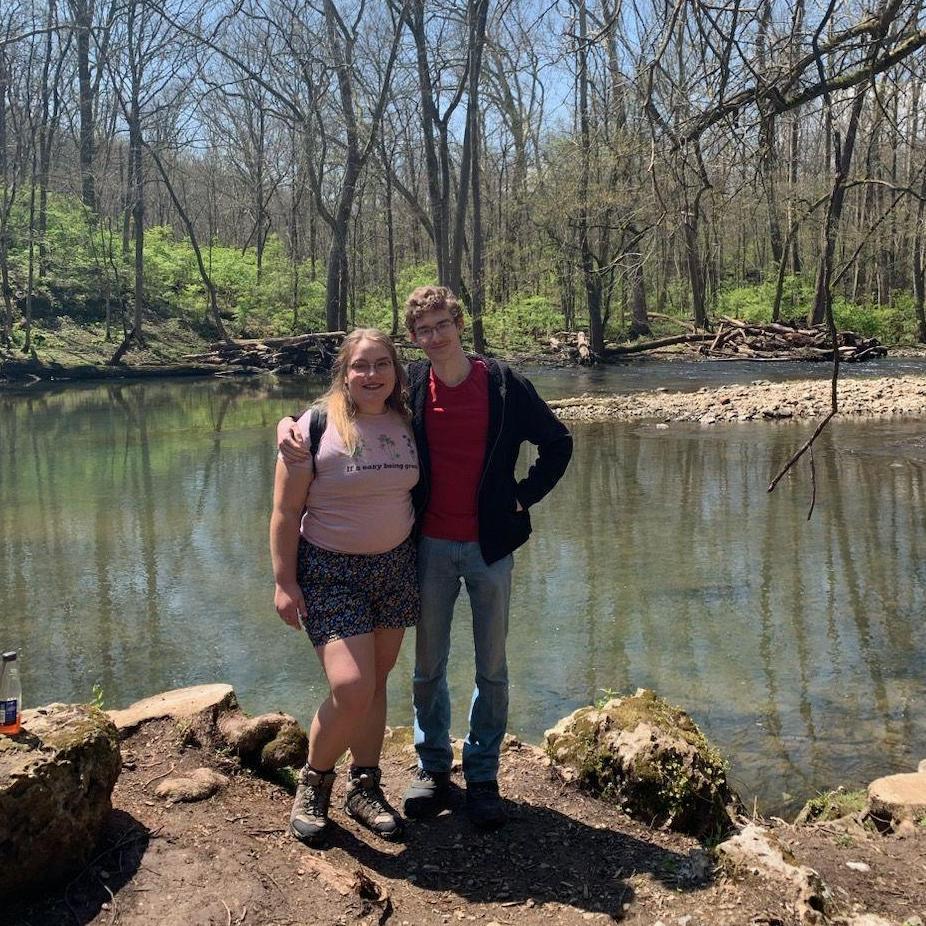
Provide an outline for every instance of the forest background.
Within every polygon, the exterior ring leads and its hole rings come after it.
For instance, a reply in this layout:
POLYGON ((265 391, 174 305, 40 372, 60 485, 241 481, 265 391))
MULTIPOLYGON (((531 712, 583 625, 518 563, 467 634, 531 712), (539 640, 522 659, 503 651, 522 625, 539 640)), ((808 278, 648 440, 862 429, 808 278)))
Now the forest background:
POLYGON ((721 314, 762 322, 801 316, 820 323, 832 307, 838 325, 894 343, 926 340, 926 116, 920 113, 926 63, 923 0, 882 0, 872 8, 854 0, 722 0, 147 0, 4 0, 0 31, 0 347, 20 355, 91 344, 118 358, 158 340, 167 353, 189 349, 193 340, 284 335, 370 324, 401 331, 401 303, 413 285, 439 281, 463 294, 476 348, 511 352, 554 330, 586 330, 596 351, 608 340, 708 327, 721 314))

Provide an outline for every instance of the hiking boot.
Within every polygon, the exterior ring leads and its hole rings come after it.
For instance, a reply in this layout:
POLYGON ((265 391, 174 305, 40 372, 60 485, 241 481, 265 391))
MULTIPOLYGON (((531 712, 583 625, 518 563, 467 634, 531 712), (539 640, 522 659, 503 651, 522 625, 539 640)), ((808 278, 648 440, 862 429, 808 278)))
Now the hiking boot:
POLYGON ((396 839, 401 836, 403 829, 403 822, 397 811, 388 803, 380 786, 381 772, 380 768, 351 768, 349 775, 344 809, 348 816, 364 825, 377 835, 388 840, 396 839))
POLYGON ((450 788, 450 772, 433 772, 422 768, 418 768, 414 777, 404 794, 404 811, 407 817, 413 819, 420 819, 435 816, 448 805, 450 788))
POLYGON ((466 790, 466 811, 471 822, 479 829, 490 830, 499 828, 507 821, 508 815, 505 804, 500 796, 497 781, 468 782, 466 790))
POLYGON ((323 839, 328 827, 328 812, 335 772, 320 773, 307 765, 301 770, 290 820, 290 831, 297 839, 310 845, 316 845, 323 839))

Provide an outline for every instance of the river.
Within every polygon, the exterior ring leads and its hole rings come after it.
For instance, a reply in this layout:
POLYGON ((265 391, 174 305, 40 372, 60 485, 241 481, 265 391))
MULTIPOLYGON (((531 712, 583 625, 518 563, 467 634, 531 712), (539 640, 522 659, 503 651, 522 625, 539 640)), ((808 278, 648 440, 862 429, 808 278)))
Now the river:
MULTIPOLYGON (((813 423, 743 423, 710 426, 614 422, 575 425, 575 459, 561 485, 534 512, 535 536, 517 555, 510 634, 511 731, 534 743, 560 716, 607 693, 647 686, 686 708, 732 762, 733 781, 745 800, 768 812, 789 813, 817 791, 837 784, 860 786, 879 774, 912 770, 925 754, 926 560, 923 524, 926 448, 922 422, 836 422, 823 434, 816 451, 817 508, 807 521, 812 481, 805 465, 767 494, 768 479, 810 433, 813 423)), ((325 686, 309 644, 284 626, 274 614, 266 534, 274 456, 271 430, 280 415, 300 410, 322 384, 303 380, 243 379, 67 386, 0 395, 0 647, 20 649, 26 704, 89 699, 97 685, 107 706, 115 707, 164 689, 219 680, 233 684, 248 711, 287 710, 306 723, 325 686)), ((534 380, 545 397, 656 387, 692 388, 724 382, 829 375, 826 366, 666 363, 647 361, 592 371, 537 371, 534 380)), ((472 677, 471 627, 464 593, 455 623, 451 678, 455 732, 462 736, 472 677)), ((389 722, 410 722, 410 640, 391 679, 389 722)), ((924 371, 923 362, 894 360, 849 369, 849 376, 924 371)))

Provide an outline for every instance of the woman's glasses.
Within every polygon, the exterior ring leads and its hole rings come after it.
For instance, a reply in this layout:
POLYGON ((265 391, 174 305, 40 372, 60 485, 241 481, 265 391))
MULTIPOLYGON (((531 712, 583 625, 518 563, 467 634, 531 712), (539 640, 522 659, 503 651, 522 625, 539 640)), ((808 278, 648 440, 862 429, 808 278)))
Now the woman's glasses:
POLYGON ((388 358, 382 358, 373 363, 361 360, 356 360, 350 363, 350 368, 351 372, 363 376, 374 374, 380 375, 384 375, 393 370, 393 361, 388 358))

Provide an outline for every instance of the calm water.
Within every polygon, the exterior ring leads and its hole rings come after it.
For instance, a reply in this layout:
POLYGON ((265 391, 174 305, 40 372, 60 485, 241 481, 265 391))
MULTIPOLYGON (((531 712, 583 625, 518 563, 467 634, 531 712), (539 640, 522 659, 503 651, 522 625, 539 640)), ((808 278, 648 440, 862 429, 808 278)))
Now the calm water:
MULTIPOLYGON (((806 425, 753 423, 708 427, 610 423, 576 426, 575 461, 557 491, 534 511, 535 535, 517 557, 511 627, 512 731, 535 742, 560 716, 602 694, 647 685, 687 708, 733 761, 734 780, 747 801, 755 794, 766 811, 788 811, 816 790, 840 783, 859 786, 880 773, 912 769, 925 754, 926 542, 923 529, 926 447, 922 424, 842 423, 823 434, 816 455, 818 510, 806 521, 811 484, 806 466, 767 496, 768 478, 810 432, 806 425)), ((298 411, 319 385, 252 380, 93 386, 0 397, 0 646, 21 648, 26 701, 89 700, 93 684, 101 684, 107 706, 120 706, 165 688, 222 680, 233 684, 248 711, 284 709, 307 721, 325 687, 310 646, 274 614, 266 535, 273 467, 272 427, 281 414, 298 411)), ((709 382, 806 375, 809 368, 688 365, 646 364, 598 373, 540 373, 535 380, 547 397, 583 391, 702 385, 709 382)), ((464 594, 455 628, 452 678, 456 732, 462 734, 472 677, 471 632, 464 594)), ((391 682, 390 722, 409 723, 411 646, 406 644, 391 682)))

